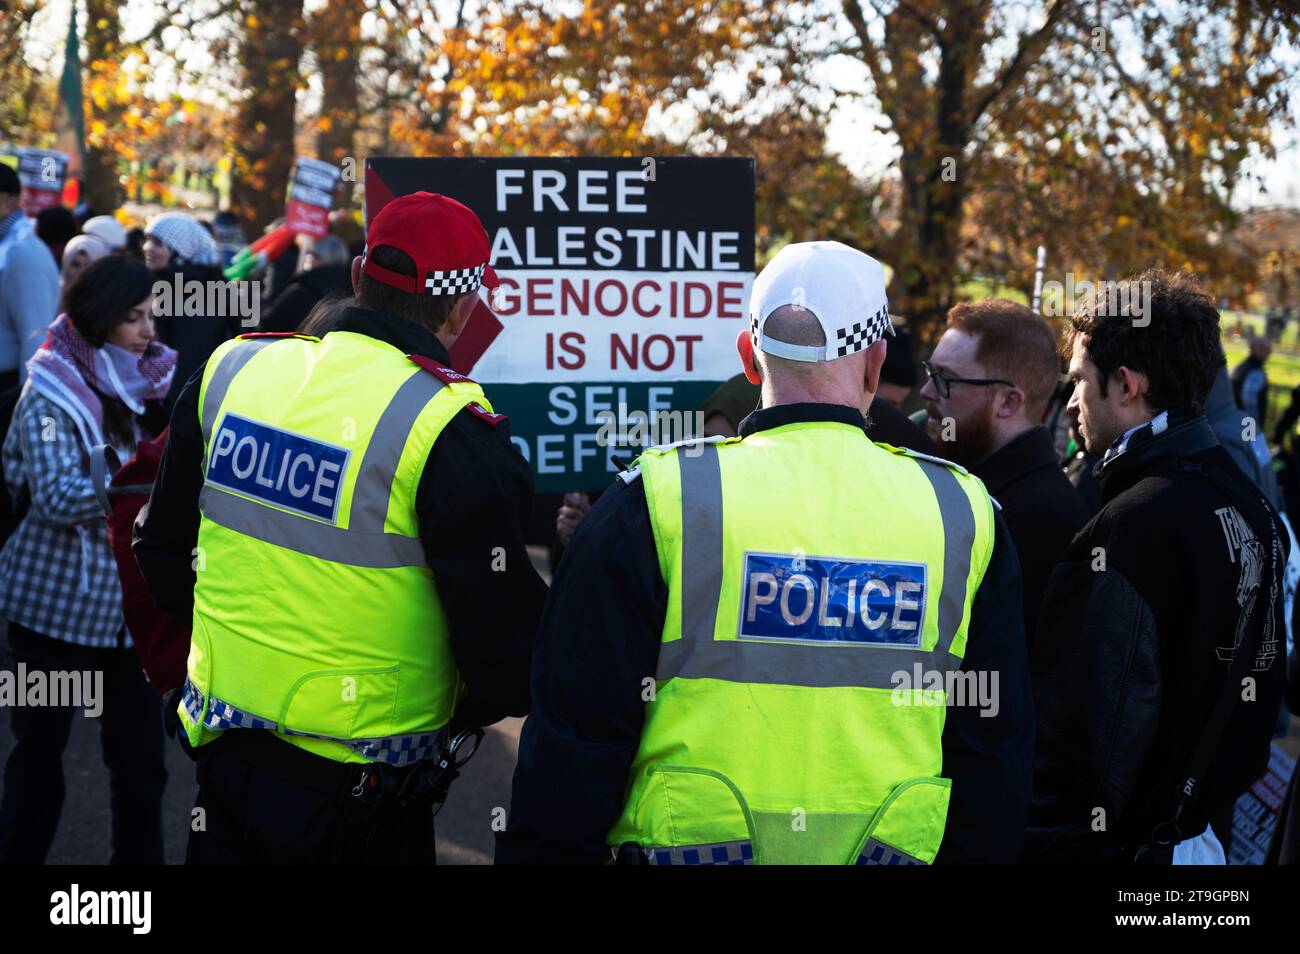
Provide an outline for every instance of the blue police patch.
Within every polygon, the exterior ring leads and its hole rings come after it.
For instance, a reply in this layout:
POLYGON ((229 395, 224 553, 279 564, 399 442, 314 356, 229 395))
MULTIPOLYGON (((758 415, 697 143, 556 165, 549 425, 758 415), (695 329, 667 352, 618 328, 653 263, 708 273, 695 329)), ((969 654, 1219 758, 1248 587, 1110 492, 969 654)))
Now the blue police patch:
POLYGON ((920 648, 927 595, 927 565, 785 554, 746 552, 739 629, 739 638, 920 648))
POLYGON ((228 413, 222 419, 211 446, 206 477, 207 482, 288 510, 335 523, 343 479, 350 455, 349 450, 228 413))

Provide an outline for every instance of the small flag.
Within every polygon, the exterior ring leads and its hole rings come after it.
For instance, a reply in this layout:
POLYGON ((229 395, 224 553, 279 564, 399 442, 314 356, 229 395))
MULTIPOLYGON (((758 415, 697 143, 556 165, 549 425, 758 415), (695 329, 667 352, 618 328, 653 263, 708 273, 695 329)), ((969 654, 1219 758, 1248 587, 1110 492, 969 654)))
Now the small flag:
POLYGON ((65 61, 59 85, 59 114, 57 118, 57 148, 72 157, 68 174, 69 179, 80 177, 83 166, 85 142, 84 106, 80 54, 80 41, 77 27, 76 2, 72 1, 65 51, 65 61))

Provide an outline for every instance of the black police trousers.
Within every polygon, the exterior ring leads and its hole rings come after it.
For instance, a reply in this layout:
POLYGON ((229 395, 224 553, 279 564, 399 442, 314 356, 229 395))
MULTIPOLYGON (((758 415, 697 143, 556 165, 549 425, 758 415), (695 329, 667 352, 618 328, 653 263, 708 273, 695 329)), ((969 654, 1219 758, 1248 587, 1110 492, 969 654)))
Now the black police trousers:
POLYGON ((436 861, 432 807, 401 808, 390 803, 362 799, 353 794, 368 767, 334 762, 290 745, 267 732, 255 730, 229 730, 218 739, 191 752, 196 759, 199 786, 186 853, 186 865, 256 864, 382 864, 433 865, 436 861))

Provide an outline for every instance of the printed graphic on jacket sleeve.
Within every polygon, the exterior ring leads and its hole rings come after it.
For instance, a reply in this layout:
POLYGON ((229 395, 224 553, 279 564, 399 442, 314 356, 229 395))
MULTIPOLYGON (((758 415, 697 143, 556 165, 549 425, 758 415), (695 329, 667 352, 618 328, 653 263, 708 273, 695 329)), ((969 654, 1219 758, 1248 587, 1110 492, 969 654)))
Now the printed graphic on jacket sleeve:
MULTIPOLYGON (((1231 646, 1221 646, 1216 649, 1219 660, 1230 663, 1247 630, 1262 588, 1262 575, 1267 562, 1264 545, 1259 540, 1251 527, 1233 506, 1216 510, 1232 562, 1240 566, 1235 599, 1240 609, 1231 646)), ((1266 619, 1259 653, 1252 667, 1256 671, 1265 671, 1269 669, 1278 650, 1278 640, 1275 616, 1270 607, 1266 619)), ((1275 565, 1281 565, 1283 554, 1274 552, 1275 565)))

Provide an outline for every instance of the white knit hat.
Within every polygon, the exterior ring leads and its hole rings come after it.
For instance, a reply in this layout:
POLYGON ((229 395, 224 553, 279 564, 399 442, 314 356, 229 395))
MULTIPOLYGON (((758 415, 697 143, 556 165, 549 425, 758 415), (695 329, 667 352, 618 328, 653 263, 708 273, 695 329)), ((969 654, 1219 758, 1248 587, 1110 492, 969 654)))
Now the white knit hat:
POLYGON ((178 212, 166 212, 152 218, 145 227, 145 235, 154 237, 167 247, 172 254, 174 265, 193 264, 215 266, 219 263, 218 247, 212 235, 194 217, 178 212))

